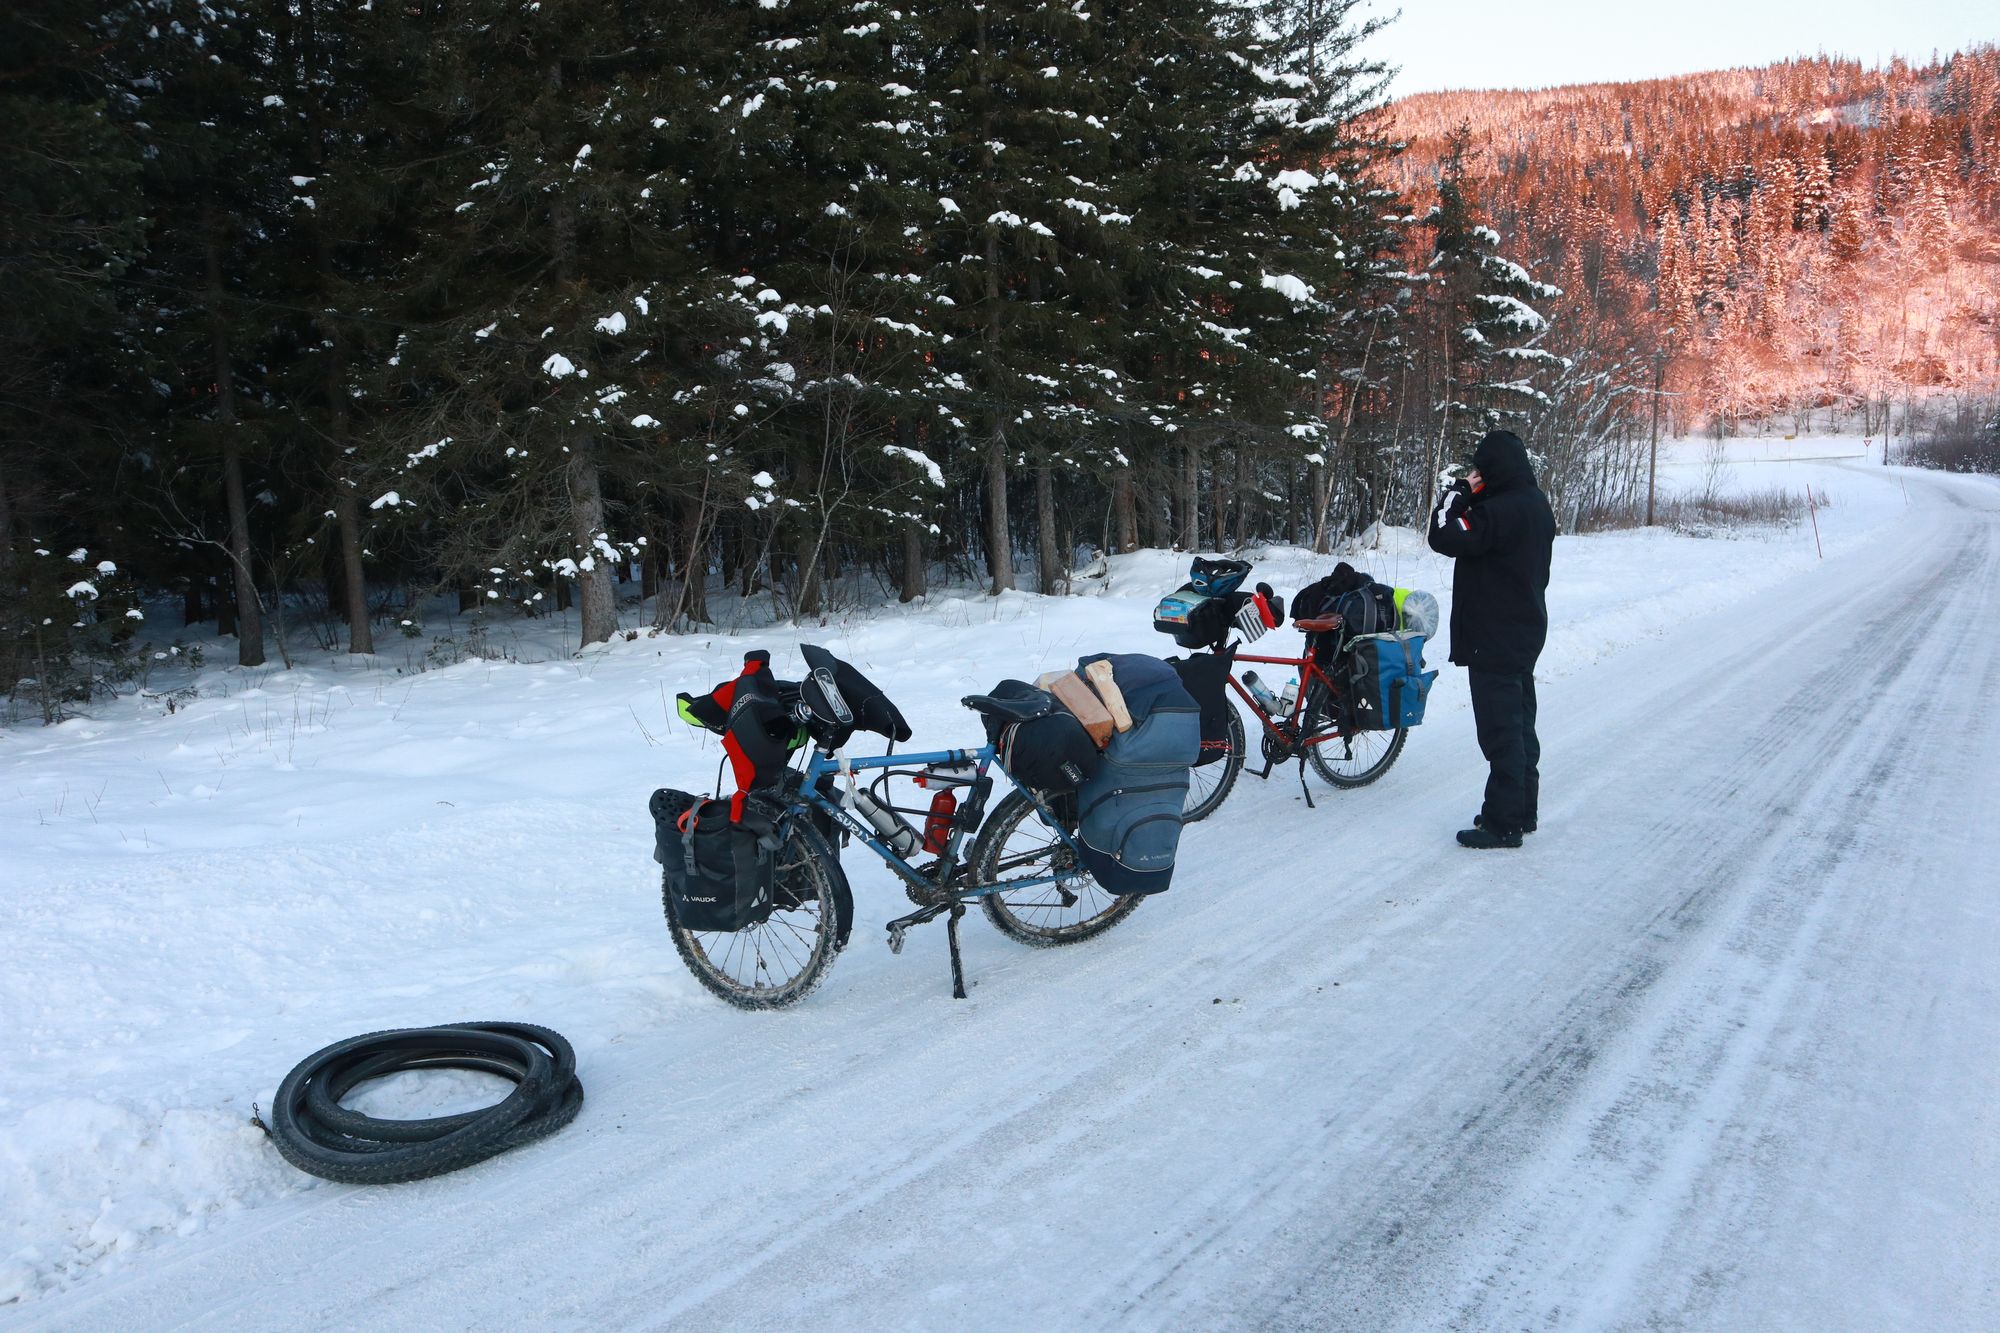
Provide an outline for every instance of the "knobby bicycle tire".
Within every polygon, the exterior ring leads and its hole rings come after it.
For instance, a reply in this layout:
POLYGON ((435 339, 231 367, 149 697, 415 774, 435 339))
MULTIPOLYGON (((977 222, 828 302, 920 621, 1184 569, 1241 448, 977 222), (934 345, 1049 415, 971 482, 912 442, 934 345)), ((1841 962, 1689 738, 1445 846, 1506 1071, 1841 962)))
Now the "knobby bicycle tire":
POLYGON ((1214 813, 1230 795, 1246 762, 1247 738, 1240 711, 1230 702, 1227 730, 1229 753, 1220 760, 1192 769, 1190 776, 1190 793, 1192 797, 1196 775, 1219 768, 1221 772, 1215 786, 1204 793, 1198 801, 1192 801, 1183 811, 1183 824, 1199 821, 1214 813))
POLYGON ((765 922, 738 932, 694 932, 680 925, 663 875, 662 906, 677 953, 697 981, 712 994, 736 1007, 753 1010, 779 1009, 799 1002, 820 984, 838 951, 837 855, 819 832, 803 821, 792 821, 785 845, 780 850, 779 877, 797 906, 774 911, 765 922), (787 973, 771 985, 756 984, 755 976, 769 973, 768 962, 785 964, 787 973), (738 958, 753 970, 749 981, 734 976, 729 960, 738 958), (810 924, 792 919, 795 913, 805 914, 810 907, 810 924))
POLYGON ((280 1085, 266 1129, 280 1154, 299 1170, 340 1183, 385 1184, 413 1181, 460 1169, 549 1135, 574 1120, 584 1099, 570 1043, 550 1029, 524 1023, 474 1022, 442 1027, 384 1030, 336 1042, 301 1061, 280 1085), (340 1100, 358 1084, 395 1073, 424 1068, 474 1069, 511 1079, 516 1085, 503 1100, 482 1110, 418 1120, 388 1120, 340 1107, 340 1100))
POLYGON ((1058 869, 1074 870, 1086 882, 1080 885, 1079 904, 1093 910, 1073 921, 1050 925, 1051 916, 1077 909, 1062 906, 1056 887, 1046 885, 1018 891, 1022 896, 1010 902, 1004 891, 983 895, 980 902, 990 922, 1007 937, 1034 947, 1053 947, 1098 936, 1130 915, 1142 899, 1140 895, 1112 895, 1073 863, 1074 854, 1051 830, 1047 849, 1027 849, 1011 855, 1006 853, 1007 837, 1031 818, 1042 828, 1032 800, 1018 789, 1004 797, 980 830, 967 861, 974 883, 996 883, 1009 868, 1028 871, 1030 877, 1058 869), (1034 863, 1046 854, 1047 867, 1034 863))

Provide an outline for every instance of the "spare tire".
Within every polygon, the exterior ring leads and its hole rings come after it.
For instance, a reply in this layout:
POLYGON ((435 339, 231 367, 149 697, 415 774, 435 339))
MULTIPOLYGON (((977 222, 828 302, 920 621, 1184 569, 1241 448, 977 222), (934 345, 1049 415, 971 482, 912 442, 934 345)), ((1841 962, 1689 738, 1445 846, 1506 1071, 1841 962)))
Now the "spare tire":
POLYGON ((552 1030, 522 1023, 478 1022, 442 1027, 390 1030, 367 1034, 330 1045, 298 1064, 280 1085, 266 1129, 281 1155, 296 1168, 326 1179, 355 1184, 400 1183, 451 1172, 551 1134, 576 1118, 583 1096, 570 1043, 552 1030), (341 1107, 340 1100, 361 1083, 411 1069, 469 1069, 509 1078, 517 1086, 500 1102, 481 1110, 418 1120, 380 1119, 341 1107))

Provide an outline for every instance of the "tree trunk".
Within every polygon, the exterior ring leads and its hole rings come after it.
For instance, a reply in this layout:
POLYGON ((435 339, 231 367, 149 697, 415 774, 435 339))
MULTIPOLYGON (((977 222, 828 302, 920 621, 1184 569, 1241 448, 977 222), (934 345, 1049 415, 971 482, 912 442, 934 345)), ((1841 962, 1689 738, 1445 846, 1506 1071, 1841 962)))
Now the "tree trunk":
POLYGON ((653 600, 659 597, 663 584, 662 576, 667 567, 667 548, 664 542, 650 539, 642 560, 641 575, 641 600, 653 600))
POLYGON ((187 579, 183 596, 183 617, 184 625, 190 627, 206 618, 204 611, 201 593, 202 584, 199 576, 191 576, 187 579))
POLYGON ((922 525, 916 522, 905 523, 902 541, 902 576, 900 582, 899 601, 906 603, 927 595, 927 565, 925 547, 925 531, 922 525))
POLYGON ((368 608, 366 583, 362 562, 362 545, 358 500, 352 482, 344 477, 335 477, 335 507, 340 539, 345 611, 349 635, 349 653, 373 654, 372 626, 368 608))
POLYGON ((822 581, 820 569, 818 536, 808 520, 801 520, 801 529, 796 539, 794 550, 794 619, 818 615, 821 611, 822 595, 822 581))
MULTIPOLYGON (((4 468, 0 468, 0 593, 10 591, 13 565, 13 517, 7 492, 4 468)), ((18 644, 10 637, 4 642, 0 642, 0 690, 11 692, 23 674, 20 668, 21 652, 18 644)))
POLYGON ((1065 589, 1068 571, 1067 563, 1063 558, 1058 532, 1051 469, 1044 461, 1035 470, 1035 490, 1037 513, 1037 554, 1039 590, 1043 595, 1056 595, 1065 589))
POLYGON ((987 542, 993 582, 991 591, 995 595, 1015 589, 1011 536, 1008 524, 1008 480, 1004 433, 1004 429, 994 431, 989 443, 987 465, 987 542))
POLYGON ((221 254, 221 218, 212 206, 205 212, 204 255, 211 315, 216 385, 216 421, 222 448, 223 476, 229 523, 228 549, 234 582, 240 666, 258 666, 266 662, 260 613, 251 572, 251 553, 239 433, 233 394, 233 362, 224 306, 221 254))
POLYGON ((1199 489, 1198 484, 1199 460, 1197 447, 1191 440, 1183 446, 1183 463, 1180 490, 1181 509, 1177 541, 1183 549, 1191 552, 1198 549, 1200 541, 1199 514, 1199 489))
POLYGON ((578 567, 577 582, 581 627, 581 647, 608 641, 616 628, 615 596, 609 559, 596 549, 597 540, 605 531, 604 505, 600 485, 600 473, 590 441, 573 441, 566 473, 570 497, 573 532, 578 567))
POLYGON ((0 576, 10 571, 13 563, 13 542, 14 538, 12 510, 7 491, 4 468, 0 468, 0 576))
POLYGON ((686 555, 681 562, 682 590, 680 608, 692 623, 706 624, 711 622, 706 600, 710 523, 704 500, 688 496, 682 503, 682 525, 687 541, 686 555))
POLYGON ((223 587, 228 585, 218 585, 211 590, 210 600, 215 609, 215 616, 218 636, 234 637, 237 632, 235 597, 224 592, 223 587))
MULTIPOLYGON (((1224 479, 1224 469, 1221 453, 1218 449, 1211 479, 1213 502, 1212 527, 1215 550, 1219 552, 1227 550, 1230 491, 1224 479)), ((1242 451, 1238 449, 1239 459, 1242 451)))
POLYGON ((1130 553, 1138 549, 1139 537, 1135 487, 1132 468, 1128 465, 1117 468, 1113 477, 1113 548, 1120 553, 1130 553))

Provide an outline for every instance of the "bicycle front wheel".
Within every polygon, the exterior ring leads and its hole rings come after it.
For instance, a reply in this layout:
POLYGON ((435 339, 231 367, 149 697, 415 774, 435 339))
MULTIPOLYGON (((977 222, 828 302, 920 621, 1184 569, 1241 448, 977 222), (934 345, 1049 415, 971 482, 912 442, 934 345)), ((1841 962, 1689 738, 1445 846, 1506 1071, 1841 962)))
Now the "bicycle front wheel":
POLYGON ((1227 728, 1228 753, 1207 763, 1190 769, 1190 782, 1183 814, 1183 824, 1196 822, 1217 810, 1230 794, 1245 763, 1247 742, 1241 716, 1235 706, 1230 704, 1227 728))
POLYGON ((1109 894, 1078 862, 1076 854, 1038 814, 1032 800, 1017 789, 1004 797, 981 829, 968 858, 971 875, 977 885, 1003 885, 980 899, 988 919, 1005 935, 1027 945, 1047 947, 1076 942, 1100 934, 1131 914, 1141 898, 1109 894), (1053 878, 1058 882, 1006 887, 1009 881, 1053 878))
POLYGON ((819 833, 802 821, 794 821, 790 835, 778 853, 775 890, 778 905, 764 922, 736 932, 697 932, 684 927, 677 921, 672 898, 663 885, 663 902, 670 932, 679 955, 697 980, 711 993, 737 1007, 754 1010, 781 1008, 800 1001, 822 981, 836 951, 836 911, 834 886, 838 872, 836 854, 819 833))
MULTIPOLYGON (((1408 731, 1400 726, 1393 730, 1351 732, 1345 735, 1335 735, 1307 746, 1307 757, 1312 769, 1325 781, 1336 788, 1358 788, 1374 782, 1391 767, 1401 753, 1408 731)), ((1316 684, 1302 722, 1307 736, 1337 729, 1337 707, 1323 686, 1316 684)))

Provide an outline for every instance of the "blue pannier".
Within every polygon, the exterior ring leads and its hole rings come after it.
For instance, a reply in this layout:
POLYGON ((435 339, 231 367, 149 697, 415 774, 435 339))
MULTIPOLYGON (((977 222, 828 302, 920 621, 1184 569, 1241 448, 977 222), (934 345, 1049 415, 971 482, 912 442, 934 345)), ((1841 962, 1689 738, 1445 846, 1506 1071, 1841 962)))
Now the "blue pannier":
POLYGON ((1169 888, 1175 863, 1190 772, 1201 752, 1200 710, 1173 667, 1158 658, 1135 654, 1111 654, 1081 659, 1079 666, 1101 659, 1111 662, 1114 680, 1135 723, 1130 731, 1113 734, 1096 773, 1078 788, 1079 840, 1084 867, 1113 895, 1151 894, 1169 888))
POLYGON ((1349 701, 1356 730, 1391 730, 1416 726, 1422 723, 1429 690, 1438 673, 1423 670, 1424 636, 1411 632, 1362 635, 1351 642, 1349 652, 1349 701))

